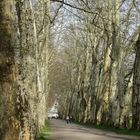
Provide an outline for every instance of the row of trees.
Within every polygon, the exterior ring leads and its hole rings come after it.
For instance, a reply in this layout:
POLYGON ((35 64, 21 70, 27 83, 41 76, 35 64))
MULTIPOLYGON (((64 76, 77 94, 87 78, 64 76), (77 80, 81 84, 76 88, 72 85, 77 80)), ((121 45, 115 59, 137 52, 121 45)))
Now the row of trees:
POLYGON ((52 100, 59 99, 59 111, 61 116, 71 115, 75 120, 86 123, 105 124, 115 126, 140 129, 140 45, 140 37, 138 38, 140 32, 139 17, 139 8, 140 4, 138 0, 127 1, 115 0, 108 0, 104 2, 100 0, 66 0, 51 0, 53 4, 50 9, 50 0, 1 0, 0 3, 0 87, 0 138, 3 140, 29 140, 35 139, 38 135, 40 130, 45 123, 48 101, 48 93, 53 97, 52 100))
POLYGON ((48 48, 49 22, 50 24, 49 16, 50 0, 23 0, 1 0, 0 3, 0 67, 0 140, 31 140, 35 139, 38 135, 40 130, 45 123, 47 109, 46 107, 47 103, 48 87, 47 88, 48 82, 48 48))
MULTIPOLYGON (((140 15, 139 11, 140 3, 136 0, 131 1, 111 0, 104 1, 96 0, 78 0, 74 2, 70 1, 64 2, 64 7, 60 12, 59 19, 56 25, 64 23, 59 30, 63 32, 63 34, 59 34, 60 47, 56 47, 58 57, 54 58, 57 64, 52 67, 51 71, 57 78, 50 81, 50 84, 55 92, 58 94, 59 102, 59 111, 62 118, 69 114, 77 121, 86 123, 103 124, 118 127, 140 129, 140 88, 139 84, 140 80, 140 51, 139 53, 140 44, 138 36, 140 35, 140 23, 139 25, 140 15), (62 18, 62 14, 63 13, 67 16, 62 18), (66 18, 67 22, 63 22, 66 18)), ((55 39, 58 39, 58 35, 55 35, 55 39)))

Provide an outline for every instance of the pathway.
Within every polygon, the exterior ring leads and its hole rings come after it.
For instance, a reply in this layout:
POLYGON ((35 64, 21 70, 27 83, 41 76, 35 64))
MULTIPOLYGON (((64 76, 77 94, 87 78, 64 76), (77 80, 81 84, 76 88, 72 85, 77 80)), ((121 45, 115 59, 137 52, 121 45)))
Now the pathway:
POLYGON ((75 124, 66 124, 66 122, 62 120, 53 119, 51 120, 50 121, 50 125, 52 132, 51 131, 49 140, 140 140, 140 138, 136 137, 129 136, 123 135, 119 135, 113 132, 107 132, 105 131, 92 128, 87 128, 83 126, 75 124))

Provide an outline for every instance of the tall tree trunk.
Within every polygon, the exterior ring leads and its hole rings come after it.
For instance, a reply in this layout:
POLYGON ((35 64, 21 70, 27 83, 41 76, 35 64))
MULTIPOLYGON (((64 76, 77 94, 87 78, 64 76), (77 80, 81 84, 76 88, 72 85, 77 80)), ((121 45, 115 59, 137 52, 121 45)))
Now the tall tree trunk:
POLYGON ((14 24, 14 1, 12 0, 1 0, 0 3, 0 28, 0 139, 3 140, 17 140, 19 132, 18 131, 18 125, 16 117, 15 104, 16 99, 15 84, 15 70, 14 51, 15 42, 14 35, 15 37, 14 24))
POLYGON ((115 0, 113 1, 112 2, 112 9, 113 7, 112 16, 112 47, 110 57, 111 57, 110 70, 110 84, 109 101, 109 115, 110 125, 118 125, 119 123, 119 117, 116 111, 117 109, 119 112, 118 103, 118 99, 117 99, 119 95, 117 85, 118 75, 119 67, 120 51, 120 31, 119 27, 120 23, 120 12, 119 7, 121 2, 119 1, 121 0, 115 0))
POLYGON ((136 44, 136 56, 134 66, 134 75, 133 84, 133 88, 132 103, 132 109, 133 117, 132 128, 139 130, 140 130, 140 35, 139 33, 139 37, 136 44))

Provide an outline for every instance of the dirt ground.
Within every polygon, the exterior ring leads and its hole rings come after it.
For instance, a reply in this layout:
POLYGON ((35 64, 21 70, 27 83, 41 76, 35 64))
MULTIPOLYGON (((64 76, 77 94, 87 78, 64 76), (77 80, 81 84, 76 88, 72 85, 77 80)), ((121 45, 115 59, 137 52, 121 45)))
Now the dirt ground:
POLYGON ((51 121, 50 119, 50 124, 51 130, 49 140, 140 140, 140 137, 136 137, 123 135, 120 135, 113 132, 107 132, 105 131, 92 128, 87 128, 80 125, 75 124, 71 123, 72 124, 67 124, 66 122, 62 120, 52 119, 51 121))

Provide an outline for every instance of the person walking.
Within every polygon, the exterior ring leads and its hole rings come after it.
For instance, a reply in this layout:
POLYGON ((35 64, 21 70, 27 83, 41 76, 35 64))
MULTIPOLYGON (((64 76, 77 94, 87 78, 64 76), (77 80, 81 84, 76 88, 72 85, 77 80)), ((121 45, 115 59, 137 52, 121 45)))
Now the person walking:
POLYGON ((72 123, 73 118, 74 117, 70 116, 69 122, 72 123))
POLYGON ((66 120, 67 124, 70 123, 70 117, 68 116, 67 115, 66 120))

